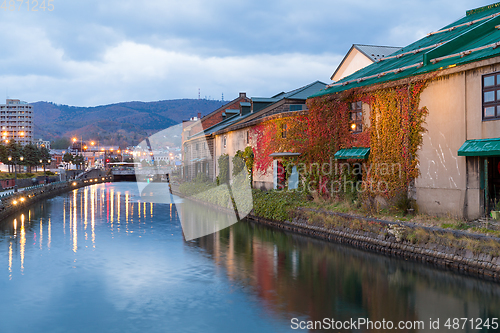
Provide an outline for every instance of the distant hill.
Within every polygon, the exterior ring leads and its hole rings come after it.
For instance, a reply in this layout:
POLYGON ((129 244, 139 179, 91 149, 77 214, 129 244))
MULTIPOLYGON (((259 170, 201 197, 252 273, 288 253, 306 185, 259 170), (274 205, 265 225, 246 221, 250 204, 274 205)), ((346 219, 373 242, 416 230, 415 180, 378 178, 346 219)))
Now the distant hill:
POLYGON ((147 136, 195 116, 199 113, 205 115, 215 110, 224 104, 222 101, 189 99, 180 99, 151 102, 128 102, 92 107, 79 107, 55 104, 50 102, 40 102, 30 103, 34 108, 34 121, 35 125, 34 134, 35 139, 53 140, 63 137, 71 138, 75 136, 84 140, 98 140, 103 145, 113 145, 128 146, 135 145, 141 141, 147 136))

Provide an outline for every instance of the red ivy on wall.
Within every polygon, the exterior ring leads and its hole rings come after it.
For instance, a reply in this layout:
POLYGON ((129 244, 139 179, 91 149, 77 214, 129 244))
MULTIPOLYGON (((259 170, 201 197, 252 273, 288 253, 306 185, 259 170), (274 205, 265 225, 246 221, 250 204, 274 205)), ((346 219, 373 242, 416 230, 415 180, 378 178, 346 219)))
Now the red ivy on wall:
POLYGON ((298 152, 303 153, 306 149, 308 145, 307 124, 307 116, 303 115, 290 116, 266 121, 256 126, 252 130, 252 136, 255 141, 254 150, 254 165, 256 170, 262 173, 266 173, 268 167, 272 164, 273 158, 268 155, 277 152, 298 152), (283 127, 286 123, 286 138, 283 137, 283 127))
POLYGON ((367 98, 359 94, 354 93, 347 96, 338 94, 319 97, 308 100, 309 113, 308 118, 308 129, 309 145, 307 153, 307 161, 310 163, 328 163, 337 151, 344 148, 359 147, 369 147, 370 130, 366 129, 361 133, 353 134, 349 129, 349 123, 350 107, 351 103, 359 101, 367 102, 367 98))
MULTIPOLYGON (((370 157, 365 163, 363 178, 367 183, 386 183, 384 195, 391 197, 406 190, 411 180, 419 176, 417 151, 422 142, 422 135, 425 130, 423 126, 427 112, 426 108, 419 108, 420 96, 428 81, 414 83, 370 92, 360 89, 313 98, 307 101, 309 111, 307 115, 285 117, 264 122, 252 129, 255 140, 255 168, 264 174, 273 161, 269 155, 275 152, 299 152, 303 154, 296 161, 307 164, 318 163, 329 163, 339 149, 355 147, 370 147, 370 157), (363 133, 352 133, 349 129, 351 104, 359 101, 370 106, 370 127, 365 127, 363 133), (380 172, 380 166, 389 166, 392 170, 396 167, 396 172, 380 172), (282 139, 282 125, 287 123, 287 137, 282 139)), ((316 179, 318 184, 327 179, 326 175, 316 179)), ((330 179, 335 178, 329 174, 330 179)))

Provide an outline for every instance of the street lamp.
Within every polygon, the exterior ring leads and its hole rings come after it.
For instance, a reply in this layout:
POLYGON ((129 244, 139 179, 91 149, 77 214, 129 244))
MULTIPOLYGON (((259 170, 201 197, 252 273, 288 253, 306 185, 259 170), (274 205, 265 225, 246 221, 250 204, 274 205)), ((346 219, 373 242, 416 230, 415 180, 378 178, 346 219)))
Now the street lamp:
POLYGON ((43 166, 44 177, 45 175, 46 177, 46 170, 45 168, 46 164, 50 164, 51 162, 50 158, 49 160, 48 158, 44 163, 44 160, 42 159, 40 159, 40 164, 44 165, 43 166))
MULTIPOLYGON (((9 154, 8 159, 9 162, 14 161, 14 165, 15 165, 14 169, 15 173, 15 177, 14 192, 18 192, 17 181, 17 159, 13 159, 9 154)), ((21 156, 20 155, 19 159, 21 162, 25 159, 23 158, 25 157, 21 156)))

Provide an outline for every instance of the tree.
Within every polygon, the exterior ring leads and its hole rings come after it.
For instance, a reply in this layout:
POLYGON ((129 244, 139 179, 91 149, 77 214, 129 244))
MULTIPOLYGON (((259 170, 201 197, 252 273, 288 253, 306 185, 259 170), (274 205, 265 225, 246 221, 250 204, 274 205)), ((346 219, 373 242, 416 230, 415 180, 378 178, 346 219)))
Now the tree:
POLYGON ((28 169, 30 173, 32 171, 32 167, 40 164, 41 153, 39 149, 34 145, 30 143, 30 144, 25 145, 22 149, 21 153, 24 158, 22 165, 23 164, 29 167, 28 168, 28 169))
MULTIPOLYGON (((7 164, 11 165, 15 165, 19 163, 21 155, 22 150, 22 146, 18 143, 12 140, 9 143, 6 147, 7 159, 7 164), (9 162, 8 157, 12 157, 10 161, 9 162)), ((10 166, 9 169, 11 169, 10 166)))
POLYGON ((7 148, 5 145, 1 144, 0 145, 0 161, 5 164, 7 164, 8 163, 8 159, 7 148))
POLYGON ((57 149, 67 149, 71 144, 71 143, 70 139, 63 137, 57 139, 51 143, 52 148, 57 149))
POLYGON ((74 159, 73 155, 68 152, 66 153, 65 153, 63 157, 63 161, 67 163, 71 163, 75 160, 74 159))
POLYGON ((41 157, 40 158, 45 162, 43 163, 47 163, 47 161, 51 159, 50 150, 48 148, 44 147, 43 146, 40 150, 41 157))
POLYGON ((84 156, 82 155, 76 155, 74 158, 74 164, 78 166, 79 169, 82 169, 82 166, 85 162, 84 156))

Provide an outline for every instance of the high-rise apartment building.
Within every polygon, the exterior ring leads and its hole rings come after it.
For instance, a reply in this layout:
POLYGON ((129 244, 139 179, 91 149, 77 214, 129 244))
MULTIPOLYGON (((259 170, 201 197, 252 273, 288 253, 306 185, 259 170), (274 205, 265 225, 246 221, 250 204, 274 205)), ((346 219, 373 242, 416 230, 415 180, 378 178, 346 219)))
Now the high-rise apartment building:
POLYGON ((33 142, 33 132, 34 128, 33 123, 33 107, 26 102, 21 101, 17 99, 7 99, 5 104, 0 104, 0 123, 2 143, 6 144, 13 140, 24 146, 25 145, 33 142))

